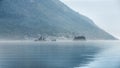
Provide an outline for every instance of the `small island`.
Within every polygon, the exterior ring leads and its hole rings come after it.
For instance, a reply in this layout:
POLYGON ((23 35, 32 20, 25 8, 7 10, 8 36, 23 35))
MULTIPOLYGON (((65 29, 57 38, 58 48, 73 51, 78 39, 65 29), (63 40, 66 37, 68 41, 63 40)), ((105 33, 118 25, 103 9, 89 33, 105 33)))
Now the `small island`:
POLYGON ((34 40, 36 41, 46 41, 46 38, 42 36, 41 36, 37 39, 34 40))
POLYGON ((76 36, 75 35, 74 40, 86 40, 86 37, 84 36, 76 36))
POLYGON ((60 41, 68 40, 79 41, 83 40, 81 41, 86 40, 86 37, 84 36, 77 36, 67 37, 63 36, 65 37, 61 36, 62 37, 51 36, 46 36, 42 35, 40 36, 36 39, 33 41, 58 41, 62 40, 60 41))

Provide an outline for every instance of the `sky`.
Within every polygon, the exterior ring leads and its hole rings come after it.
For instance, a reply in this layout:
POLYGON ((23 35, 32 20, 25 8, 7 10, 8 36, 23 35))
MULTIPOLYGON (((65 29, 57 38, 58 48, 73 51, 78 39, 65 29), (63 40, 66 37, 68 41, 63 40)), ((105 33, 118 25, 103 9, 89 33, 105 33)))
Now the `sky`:
POLYGON ((111 34, 120 39, 120 0, 61 0, 62 2, 77 12, 79 12, 79 13, 88 17, 93 20, 95 24, 99 26, 99 27, 103 29, 107 32, 111 34))

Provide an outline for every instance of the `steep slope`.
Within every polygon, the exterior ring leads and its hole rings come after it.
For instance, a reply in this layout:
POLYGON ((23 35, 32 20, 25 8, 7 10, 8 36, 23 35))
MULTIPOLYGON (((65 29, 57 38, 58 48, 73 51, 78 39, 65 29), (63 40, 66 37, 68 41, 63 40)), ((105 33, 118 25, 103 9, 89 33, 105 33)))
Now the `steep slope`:
POLYGON ((114 37, 97 27, 91 20, 86 17, 75 12, 58 0, 0 0, 0 38, 3 39, 23 39, 25 35, 32 37, 33 37, 39 34, 57 35, 61 33, 64 33, 64 35, 68 34, 73 35, 84 35, 88 38, 86 39, 115 39, 114 37))

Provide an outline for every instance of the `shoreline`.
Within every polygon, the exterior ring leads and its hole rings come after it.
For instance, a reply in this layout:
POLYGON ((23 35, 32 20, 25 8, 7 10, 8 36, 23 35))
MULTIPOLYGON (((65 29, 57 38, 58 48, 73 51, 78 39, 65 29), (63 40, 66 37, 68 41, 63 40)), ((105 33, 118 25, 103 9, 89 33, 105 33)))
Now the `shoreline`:
POLYGON ((0 44, 2 42, 120 42, 120 40, 63 40, 51 41, 40 41, 28 40, 0 40, 0 44))

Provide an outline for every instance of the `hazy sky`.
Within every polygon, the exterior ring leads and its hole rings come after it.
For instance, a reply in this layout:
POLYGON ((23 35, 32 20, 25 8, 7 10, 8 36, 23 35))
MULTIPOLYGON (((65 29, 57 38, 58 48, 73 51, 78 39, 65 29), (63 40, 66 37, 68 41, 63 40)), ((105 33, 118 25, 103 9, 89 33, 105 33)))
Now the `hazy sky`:
POLYGON ((66 4, 74 10, 80 13, 81 14, 82 14, 92 19, 95 23, 96 24, 103 29, 115 36, 120 38, 120 0, 60 0, 66 4))

